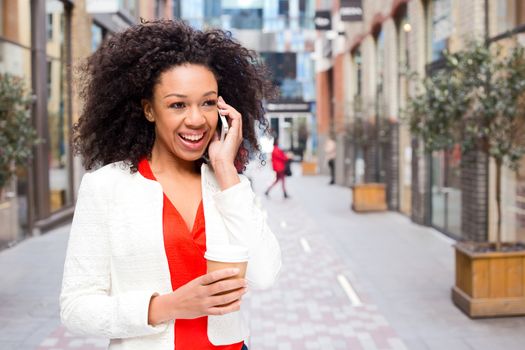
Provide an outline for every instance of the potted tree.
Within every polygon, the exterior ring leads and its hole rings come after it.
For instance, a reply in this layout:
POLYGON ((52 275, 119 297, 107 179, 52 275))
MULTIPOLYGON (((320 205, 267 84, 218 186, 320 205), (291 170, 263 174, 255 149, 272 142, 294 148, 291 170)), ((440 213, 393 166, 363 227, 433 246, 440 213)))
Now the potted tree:
MULTIPOLYGON (((370 182, 361 182, 356 181, 352 187, 352 203, 351 208, 356 212, 370 212, 383 211, 387 210, 386 197, 386 187, 384 183, 370 182)), ((384 141, 385 129, 378 130, 376 125, 363 121, 363 103, 361 97, 356 95, 354 99, 354 121, 350 128, 351 137, 353 137, 355 149, 360 149, 365 157, 370 150, 373 140, 378 136, 380 141, 384 141)))
POLYGON ((31 96, 26 89, 22 78, 3 72, 0 76, 0 214, 1 222, 9 224, 0 226, 0 241, 10 241, 17 238, 18 225, 16 203, 7 193, 15 187, 13 182, 16 172, 16 166, 25 165, 32 155, 32 148, 37 142, 36 132, 32 126, 30 109, 32 101, 31 96))
POLYGON ((452 292, 452 299, 457 306, 471 317, 525 315, 525 245, 518 242, 502 243, 501 224, 501 172, 503 165, 515 170, 525 153, 525 64, 524 49, 519 46, 505 51, 500 47, 489 48, 484 43, 473 42, 468 45, 466 50, 455 54, 445 53, 445 64, 443 69, 422 81, 423 90, 409 100, 408 113, 411 132, 421 138, 427 152, 451 148, 456 143, 460 144, 464 154, 474 151, 482 152, 495 162, 495 188, 497 208, 496 242, 460 242, 455 245, 456 265, 456 280, 452 292))

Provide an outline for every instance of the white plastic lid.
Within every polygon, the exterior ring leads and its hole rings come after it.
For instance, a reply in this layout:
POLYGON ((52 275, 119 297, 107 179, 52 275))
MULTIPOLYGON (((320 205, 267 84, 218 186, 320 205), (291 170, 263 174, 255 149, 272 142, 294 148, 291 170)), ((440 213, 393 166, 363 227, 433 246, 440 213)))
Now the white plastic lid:
POLYGON ((222 262, 243 262, 248 261, 249 257, 249 252, 247 247, 236 245, 228 245, 214 245, 208 246, 204 257, 208 260, 222 262))

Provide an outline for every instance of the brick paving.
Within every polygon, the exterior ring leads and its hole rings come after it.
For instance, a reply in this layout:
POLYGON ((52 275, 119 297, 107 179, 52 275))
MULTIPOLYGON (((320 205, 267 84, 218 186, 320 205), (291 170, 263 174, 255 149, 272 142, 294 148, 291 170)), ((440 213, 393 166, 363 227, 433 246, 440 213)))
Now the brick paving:
MULTIPOLYGON (((283 349, 363 349, 367 350, 396 349, 431 350, 521 350, 525 341, 525 317, 470 320, 450 302, 450 287, 453 282, 453 253, 450 247, 451 242, 432 229, 415 225, 402 215, 394 213, 358 215, 350 211, 350 190, 336 186, 327 186, 328 178, 324 176, 302 177, 295 170, 287 185, 292 198, 284 201, 279 187, 274 189, 269 198, 259 198, 267 212, 269 223, 279 239, 283 253, 283 267, 279 280, 273 289, 248 293, 244 307, 250 311, 252 336, 248 343, 250 350, 283 349), (340 284, 341 279, 348 281, 359 299, 349 297, 340 284)), ((59 324, 58 297, 69 227, 64 226, 42 236, 28 239, 14 247, 0 252, 0 350, 32 350, 97 350, 106 348, 107 340, 81 337, 69 333, 59 324)), ((253 173, 255 193, 262 194, 273 175, 267 168, 253 173)))
POLYGON ((67 349, 88 350, 106 349, 108 344, 107 339, 95 338, 88 338, 72 334, 66 330, 63 326, 60 326, 44 339, 36 349, 39 350, 63 350, 67 349))
POLYGON ((255 293, 250 297, 251 326, 252 332, 251 347, 256 350, 285 349, 406 349, 403 343, 373 302, 360 287, 358 282, 329 244, 324 241, 323 228, 305 212, 300 203, 296 200, 284 201, 278 199, 266 201, 264 207, 268 208, 269 222, 279 239, 283 253, 283 266, 281 275, 275 287, 269 290, 255 293), (345 276, 357 293, 361 302, 361 306, 354 306, 338 282, 338 275, 345 276), (304 241, 309 249, 303 247, 304 241))
MULTIPOLYGON (((322 239, 323 227, 306 213, 298 200, 280 200, 280 188, 275 188, 271 195, 273 199, 259 199, 267 212, 269 223, 279 240, 283 254, 283 267, 277 283, 271 290, 251 293, 246 297, 245 306, 249 308, 252 334, 248 344, 251 350, 323 349, 362 350, 380 349, 387 350, 399 350, 407 348, 377 308, 359 288, 359 284, 334 250, 322 239), (338 275, 345 276, 359 295, 361 305, 354 307, 338 281, 338 275), (305 252, 304 243, 310 248, 305 252)), ((89 350, 104 349, 108 344, 104 339, 78 337, 71 334, 60 325, 52 334, 45 338, 37 349, 42 350, 74 349, 89 350)), ((270 173, 262 172, 257 179, 261 182, 269 182, 270 173)))

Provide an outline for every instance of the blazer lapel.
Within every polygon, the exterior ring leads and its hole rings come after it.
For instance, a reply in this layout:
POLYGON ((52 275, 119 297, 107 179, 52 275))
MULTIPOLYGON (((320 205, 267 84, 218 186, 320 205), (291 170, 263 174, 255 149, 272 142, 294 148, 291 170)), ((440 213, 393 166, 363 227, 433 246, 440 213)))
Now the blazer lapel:
POLYGON ((206 164, 201 165, 201 181, 203 204, 206 232, 206 245, 223 244, 229 244, 229 237, 221 215, 216 206, 213 196, 221 191, 212 169, 206 164))

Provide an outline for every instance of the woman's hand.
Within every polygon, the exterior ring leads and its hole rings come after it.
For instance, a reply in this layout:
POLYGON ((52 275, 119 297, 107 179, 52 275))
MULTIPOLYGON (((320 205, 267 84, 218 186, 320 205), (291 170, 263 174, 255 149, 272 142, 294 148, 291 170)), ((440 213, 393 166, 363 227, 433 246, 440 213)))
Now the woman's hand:
POLYGON ((243 139, 242 130, 242 117, 240 113, 231 106, 225 103, 221 96, 218 100, 219 112, 229 120, 229 130, 223 142, 220 141, 220 136, 216 132, 209 145, 208 154, 211 164, 222 190, 223 190, 240 182, 234 163, 236 156, 243 139))
POLYGON ((247 280, 239 278, 226 280, 225 279, 235 276, 239 273, 239 269, 225 269, 215 271, 199 277, 186 284, 169 294, 153 296, 151 299, 148 315, 148 324, 155 325, 171 320, 178 319, 191 319, 211 315, 222 315, 240 310, 241 298, 246 292, 247 280), (216 295, 223 292, 225 294, 216 295))

